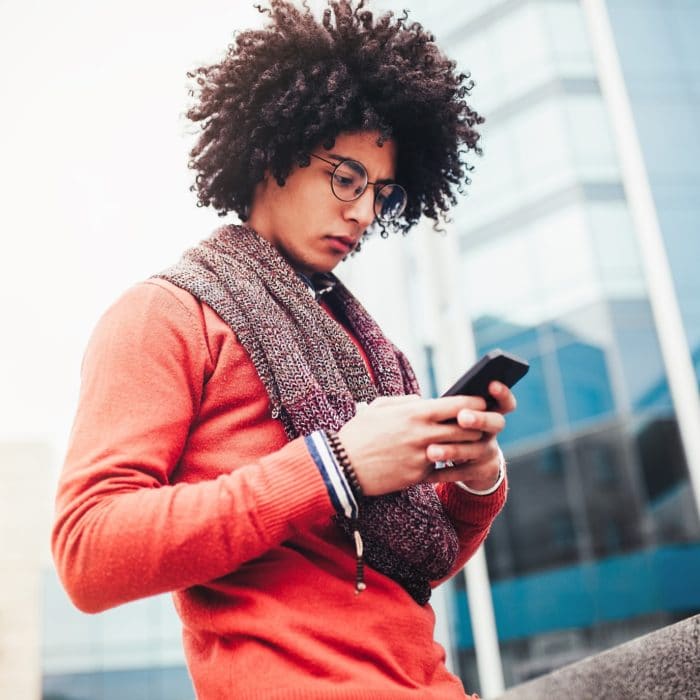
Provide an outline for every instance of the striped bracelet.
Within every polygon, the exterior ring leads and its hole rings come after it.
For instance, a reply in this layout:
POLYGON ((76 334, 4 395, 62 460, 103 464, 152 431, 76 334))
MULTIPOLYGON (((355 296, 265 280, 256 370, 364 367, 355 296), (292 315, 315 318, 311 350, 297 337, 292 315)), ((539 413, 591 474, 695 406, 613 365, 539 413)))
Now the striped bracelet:
POLYGON ((354 469, 337 433, 330 431, 325 431, 326 438, 336 460, 342 470, 353 493, 356 499, 362 496, 363 492, 354 469))
MULTIPOLYGON (((325 431, 326 438, 335 459, 346 478, 354 497, 359 500, 363 493, 356 474, 345 449, 337 433, 330 431, 325 431)), ((351 518, 356 557, 356 569, 355 590, 357 595, 367 588, 364 578, 364 546, 357 518, 351 518)))

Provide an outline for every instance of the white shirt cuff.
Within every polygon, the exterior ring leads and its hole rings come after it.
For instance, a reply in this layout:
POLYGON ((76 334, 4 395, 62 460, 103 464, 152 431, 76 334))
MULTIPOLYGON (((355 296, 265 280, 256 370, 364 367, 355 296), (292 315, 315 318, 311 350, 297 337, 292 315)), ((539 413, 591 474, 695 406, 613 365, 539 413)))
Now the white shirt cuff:
POLYGON ((505 459, 502 452, 499 447, 499 472, 497 480, 492 487, 484 490, 478 490, 468 487, 464 482, 460 481, 453 482, 461 489, 473 495, 484 496, 492 494, 500 487, 505 477, 505 459))

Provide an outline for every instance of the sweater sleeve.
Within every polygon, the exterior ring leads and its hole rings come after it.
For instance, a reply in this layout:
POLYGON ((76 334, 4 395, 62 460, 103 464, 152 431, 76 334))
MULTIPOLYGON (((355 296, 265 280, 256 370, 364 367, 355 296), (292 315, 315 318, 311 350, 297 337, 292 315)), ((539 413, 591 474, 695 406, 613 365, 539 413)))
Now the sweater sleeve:
POLYGON ((450 577, 462 568, 476 551, 485 539, 493 521, 502 509, 505 503, 507 495, 507 476, 495 492, 486 496, 470 494, 459 488, 456 484, 447 482, 439 484, 436 489, 445 510, 456 528, 460 544, 460 552, 453 568, 446 578, 450 577))
POLYGON ((103 316, 91 339, 83 361, 79 403, 66 459, 58 487, 52 549, 58 573, 76 607, 93 613, 134 599, 193 586, 227 574, 334 511, 324 482, 301 438, 254 462, 230 465, 230 470, 214 479, 195 483, 172 483, 172 477, 185 447, 191 425, 197 413, 211 361, 200 320, 172 294, 156 285, 141 284, 129 292, 103 316))

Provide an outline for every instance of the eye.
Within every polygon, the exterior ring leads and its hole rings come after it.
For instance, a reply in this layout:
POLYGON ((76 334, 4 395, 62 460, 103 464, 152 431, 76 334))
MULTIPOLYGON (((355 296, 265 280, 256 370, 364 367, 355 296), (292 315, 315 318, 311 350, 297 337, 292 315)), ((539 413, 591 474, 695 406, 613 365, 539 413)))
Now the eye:
POLYGON ((366 185, 367 179, 367 175, 363 166, 357 161, 347 160, 340 163, 335 170, 335 180, 338 185, 347 188, 351 188, 359 192, 363 190, 366 185))
POLYGON ((358 177, 349 172, 338 169, 333 175, 333 182, 334 186, 343 188, 344 189, 352 189, 357 182, 358 177))

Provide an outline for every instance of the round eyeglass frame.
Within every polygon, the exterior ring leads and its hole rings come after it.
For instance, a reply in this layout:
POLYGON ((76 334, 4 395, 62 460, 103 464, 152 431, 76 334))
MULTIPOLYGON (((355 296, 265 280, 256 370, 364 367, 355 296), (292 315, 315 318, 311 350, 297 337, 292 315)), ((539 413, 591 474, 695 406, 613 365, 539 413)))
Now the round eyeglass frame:
POLYGON ((338 162, 332 161, 315 154, 309 155, 328 164, 334 166, 330 179, 331 191, 338 200, 347 202, 359 199, 370 185, 375 186, 375 193, 373 207, 376 218, 385 221, 390 221, 399 218, 405 209, 408 197, 405 189, 397 183, 380 183, 369 181, 369 177, 365 166, 357 160, 351 159, 344 159, 338 162), (341 167, 349 165, 355 173, 361 176, 362 185, 356 189, 355 193, 348 197, 342 196, 336 190, 336 174, 341 167), (402 196, 402 202, 397 212, 389 215, 382 215, 382 206, 380 198, 382 191, 390 187, 392 192, 399 192, 402 196))

